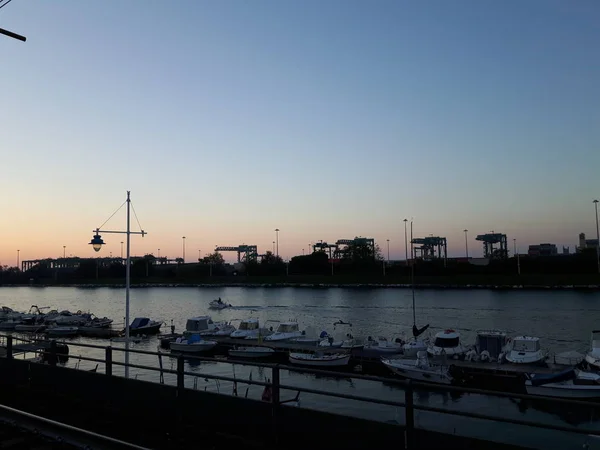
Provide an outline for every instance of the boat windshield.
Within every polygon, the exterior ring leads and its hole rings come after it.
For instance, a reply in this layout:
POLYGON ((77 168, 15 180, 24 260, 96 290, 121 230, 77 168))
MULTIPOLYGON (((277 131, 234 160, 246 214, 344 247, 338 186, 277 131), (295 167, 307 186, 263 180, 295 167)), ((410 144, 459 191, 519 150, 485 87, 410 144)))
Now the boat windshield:
POLYGON ((459 345, 459 337, 453 338, 441 338, 439 337, 435 339, 435 341, 434 346, 442 348, 451 348, 458 347, 459 345))
POLYGON ((277 332, 282 333, 288 333, 297 331, 298 327, 297 324, 280 324, 277 330, 277 332))
POLYGON ((536 352, 540 350, 540 345, 538 340, 515 340, 513 346, 513 351, 524 352, 536 352))
POLYGON ((207 321, 203 320, 199 320, 189 319, 188 320, 186 324, 186 331, 202 331, 208 329, 207 321))
POLYGON ((239 328, 239 330, 253 330, 258 328, 258 323, 256 322, 241 322, 239 328))

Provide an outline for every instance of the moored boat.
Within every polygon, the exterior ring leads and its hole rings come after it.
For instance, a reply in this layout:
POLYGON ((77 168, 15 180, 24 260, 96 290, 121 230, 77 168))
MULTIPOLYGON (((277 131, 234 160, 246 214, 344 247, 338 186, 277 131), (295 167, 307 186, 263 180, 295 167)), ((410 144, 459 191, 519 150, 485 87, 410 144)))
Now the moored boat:
POLYGON ((61 337, 76 336, 78 333, 78 327, 70 326, 53 326, 46 329, 46 333, 50 336, 63 336, 61 337))
POLYGON ((316 366, 339 367, 346 366, 349 364, 350 354, 340 354, 342 353, 327 354, 319 352, 313 353, 289 353, 289 362, 293 364, 309 366, 316 366))
POLYGON ((510 344, 510 349, 505 356, 507 361, 514 364, 543 364, 547 357, 547 352, 541 349, 539 337, 519 336, 514 338, 510 344))
POLYGON ((460 334, 456 331, 452 329, 446 329, 446 330, 439 332, 435 335, 433 343, 428 348, 426 352, 435 357, 442 356, 457 358, 464 355, 469 350, 460 342, 460 334))
POLYGON ((129 332, 130 336, 145 335, 151 335, 158 334, 163 323, 144 317, 138 317, 134 319, 129 328, 129 332))
POLYGON ((452 384, 452 379, 448 366, 439 364, 430 364, 428 357, 427 352, 423 351, 419 351, 415 359, 406 359, 402 358, 392 359, 382 358, 382 363, 390 370, 398 375, 408 379, 435 384, 452 384))
POLYGON ((562 372, 551 374, 527 374, 527 379, 525 385, 527 393, 531 395, 537 395, 549 397, 570 398, 600 398, 600 374, 589 372, 585 372, 574 368, 570 368, 562 372))
POLYGON ((303 335, 299 328, 298 322, 293 321, 280 323, 274 333, 264 338, 265 341, 279 341, 302 337, 303 335))
POLYGON ((275 350, 271 348, 266 347, 254 346, 242 346, 234 348, 228 350, 228 354, 232 357, 247 358, 251 359, 266 358, 275 355, 275 350))
POLYGON ((200 353, 205 352, 211 350, 219 344, 215 341, 202 339, 200 335, 194 334, 196 335, 191 335, 187 338, 178 338, 174 341, 170 343, 170 350, 174 352, 191 353, 200 353))

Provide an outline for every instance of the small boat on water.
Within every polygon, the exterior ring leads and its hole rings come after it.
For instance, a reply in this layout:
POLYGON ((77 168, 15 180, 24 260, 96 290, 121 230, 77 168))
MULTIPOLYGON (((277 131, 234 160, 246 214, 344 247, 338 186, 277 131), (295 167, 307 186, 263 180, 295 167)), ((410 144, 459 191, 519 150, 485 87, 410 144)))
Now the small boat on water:
POLYGON ((53 326, 46 329, 46 333, 50 336, 63 336, 61 337, 76 336, 79 330, 78 327, 68 326, 53 326))
POLYGON ((159 333, 162 323, 145 317, 138 317, 134 319, 129 328, 129 332, 130 336, 143 335, 154 335, 159 333))
POLYGON ((211 309, 220 310, 232 307, 232 305, 227 303, 223 302, 221 298, 219 297, 218 299, 212 300, 209 304, 209 308, 211 309))
POLYGON ((228 354, 232 357, 247 358, 251 359, 266 358, 275 355, 275 350, 271 348, 266 347, 254 346, 242 346, 234 348, 228 350, 228 354))
POLYGON ((326 354, 318 351, 314 353, 289 353, 289 362, 293 364, 309 366, 316 366, 337 367, 348 366, 351 354, 333 353, 335 354, 326 354))
POLYGON ((528 394, 550 397, 569 398, 600 398, 600 374, 589 372, 585 372, 574 368, 570 368, 562 372, 551 374, 526 374, 525 388, 528 394))
POLYGON ((496 330, 479 330, 477 333, 474 349, 474 354, 468 355, 473 359, 484 362, 493 361, 501 361, 510 350, 509 344, 510 340, 504 331, 496 330))
POLYGON ((593 330, 591 333, 591 347, 590 351, 586 354, 585 359, 586 362, 595 369, 600 369, 600 330, 593 330))
POLYGON ((0 322, 0 330, 15 330, 16 326, 22 324, 22 321, 20 320, 9 319, 2 322, 0 322))
POLYGON ((466 354, 469 349, 463 345, 460 340, 460 334, 452 329, 447 329, 436 334, 434 338, 433 344, 428 347, 427 351, 430 355, 435 357, 440 356, 445 356, 455 358, 457 358, 466 354))
POLYGON ((364 349, 380 354, 397 354, 402 353, 404 343, 401 338, 396 338, 390 342, 387 338, 380 336, 374 339, 369 336, 364 344, 364 349))
POLYGON ((259 333, 260 333, 259 320, 255 318, 249 318, 247 319, 241 320, 239 325, 237 329, 231 332, 230 337, 234 338, 243 339, 258 339, 259 333))
POLYGON ((219 344, 215 341, 209 340, 203 340, 199 334, 193 334, 186 338, 181 337, 170 343, 170 350, 174 352, 191 353, 200 353, 205 352, 211 350, 219 344))
POLYGON ((541 349, 539 337, 521 336, 513 338, 510 347, 510 351, 505 356, 507 361, 514 364, 539 364, 544 363, 547 357, 547 352, 541 349))
POLYGON ((39 333, 43 332, 46 328, 46 327, 47 326, 42 323, 37 323, 33 324, 19 324, 15 326, 14 330, 17 332, 26 332, 39 333))
POLYGON ((269 335, 264 338, 265 341, 279 341, 302 337, 303 335, 302 331, 299 330, 299 326, 297 322, 293 321, 287 322, 281 322, 273 334, 269 335))
POLYGON ((439 364, 430 364, 427 352, 423 351, 419 351, 416 359, 406 359, 402 358, 392 359, 382 358, 381 360, 384 365, 393 372, 405 378, 418 381, 436 384, 452 384, 452 379, 448 366, 439 364))

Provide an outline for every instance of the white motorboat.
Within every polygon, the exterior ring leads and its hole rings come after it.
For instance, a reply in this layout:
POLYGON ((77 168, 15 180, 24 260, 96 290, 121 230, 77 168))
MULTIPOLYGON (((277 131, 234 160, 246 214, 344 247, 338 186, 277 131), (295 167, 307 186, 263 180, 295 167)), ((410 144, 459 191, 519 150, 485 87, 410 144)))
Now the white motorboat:
POLYGON ((84 324, 89 321, 89 317, 85 317, 81 311, 74 313, 64 310, 66 311, 61 311, 58 315, 53 318, 53 322, 60 326, 79 326, 84 324))
POLYGON ((63 337, 72 336, 76 336, 79 330, 78 327, 66 326, 54 326, 46 329, 46 333, 51 336, 65 336, 63 337))
POLYGON ((216 341, 208 340, 203 340, 200 335, 190 335, 187 339, 181 337, 170 343, 170 350, 174 352, 191 353, 199 353, 208 351, 216 347, 218 343, 216 341))
POLYGON ((264 338, 265 341, 279 341, 302 337, 303 335, 299 328, 298 323, 294 321, 290 321, 288 322, 281 322, 274 333, 264 338))
POLYGON ((337 367, 346 366, 349 364, 350 354, 340 354, 342 353, 327 354, 319 352, 314 353, 289 353, 289 363, 308 366, 318 366, 337 367))
POLYGON ((402 348, 402 352, 405 358, 416 358, 419 352, 427 352, 428 346, 428 341, 421 339, 417 337, 410 338, 407 342, 403 344, 402 348))
POLYGON ((227 303, 223 302, 220 297, 218 299, 212 300, 209 304, 209 308, 211 309, 220 310, 232 307, 232 305, 227 303))
POLYGON ((373 339, 369 336, 364 344, 364 349, 380 354, 398 354, 402 352, 402 348, 404 344, 401 338, 397 338, 390 342, 387 338, 381 336, 373 339))
POLYGON ((600 330, 593 330, 591 333, 591 347, 590 351, 586 354, 585 359, 586 362, 595 369, 600 369, 600 330))
POLYGON ((259 324, 259 320, 255 318, 249 318, 240 321, 238 328, 231 333, 230 337, 234 338, 243 339, 258 339, 260 331, 259 324))
POLYGON ((396 374, 408 379, 435 384, 451 384, 452 378, 449 373, 449 368, 445 365, 431 364, 428 359, 428 355, 426 351, 419 351, 416 359, 405 359, 401 358, 395 359, 390 359, 382 358, 382 363, 389 369, 396 374))
POLYGON ((271 348, 266 347, 254 346, 241 346, 227 350, 230 357, 250 358, 255 359, 262 358, 266 358, 275 355, 275 350, 271 348))
POLYGON ((184 332, 184 336, 192 334, 206 335, 210 335, 216 331, 217 327, 210 316, 196 316, 188 319, 186 323, 186 328, 184 332))
POLYGON ((541 349, 539 338, 527 336, 519 336, 512 339, 512 342, 509 342, 510 351, 505 356, 507 361, 514 364, 536 364, 543 363, 547 357, 547 352, 541 349))
MULTIPOLYGON (((323 332, 320 337, 322 338, 319 343, 319 347, 330 348, 359 349, 364 347, 364 342, 360 339, 355 338, 349 331, 342 335, 341 333, 331 335, 325 332, 323 332)), ((334 332, 341 326, 347 326, 352 327, 352 324, 339 320, 333 324, 334 326, 334 332)))
POLYGON ((474 346, 475 353, 471 358, 484 362, 493 361, 502 361, 502 360, 510 349, 508 336, 504 331, 496 330, 479 330, 477 333, 475 347, 474 346))
POLYGON ((460 334, 454 330, 448 329, 436 334, 434 338, 433 344, 428 347, 427 352, 433 357, 445 356, 453 358, 457 358, 468 352, 468 348, 462 345, 460 341, 460 334))
POLYGON ((584 372, 577 369, 570 368, 562 372, 553 374, 527 374, 527 379, 525 385, 527 393, 531 395, 537 395, 549 397, 572 398, 600 398, 600 374, 589 372, 584 372))

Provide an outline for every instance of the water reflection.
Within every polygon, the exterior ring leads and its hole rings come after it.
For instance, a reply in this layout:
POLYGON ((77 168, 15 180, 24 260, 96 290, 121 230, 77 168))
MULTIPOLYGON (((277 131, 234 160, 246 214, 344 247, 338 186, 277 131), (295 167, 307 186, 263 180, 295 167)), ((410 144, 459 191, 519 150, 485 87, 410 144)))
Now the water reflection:
POLYGON ((509 399, 517 408, 522 415, 527 415, 528 411, 532 410, 549 414, 572 426, 577 426, 587 424, 600 423, 600 403, 596 406, 581 406, 551 403, 543 400, 535 400, 509 399))

